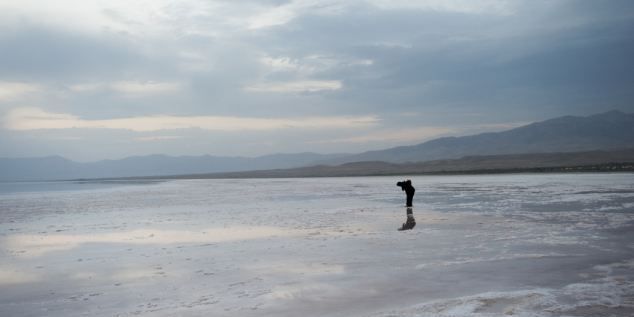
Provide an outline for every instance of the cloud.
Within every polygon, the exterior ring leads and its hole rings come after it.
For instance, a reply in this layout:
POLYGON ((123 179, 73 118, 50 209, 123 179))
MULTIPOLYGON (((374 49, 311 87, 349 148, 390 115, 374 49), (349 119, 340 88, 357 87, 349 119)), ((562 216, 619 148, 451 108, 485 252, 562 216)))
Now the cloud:
POLYGON ((304 81, 280 82, 263 83, 245 87, 245 91, 256 92, 288 93, 310 92, 329 91, 342 89, 342 83, 337 80, 308 80, 304 81))
POLYGON ((113 83, 110 87, 115 91, 127 94, 152 94, 173 93, 177 92, 181 89, 181 85, 179 83, 159 82, 144 82, 124 81, 113 83))
MULTIPOLYGON (((22 114, 7 126, 50 125, 89 127, 93 130, 4 130, 1 137, 16 136, 12 143, 0 143, 0 153, 39 151, 43 154, 87 153, 86 147, 107 158, 157 152, 176 155, 190 151, 183 143, 202 153, 258 155, 303 150, 314 140, 328 139, 329 144, 311 145, 308 150, 331 152, 375 149, 408 139, 397 131, 410 128, 447 126, 459 134, 497 130, 505 127, 475 126, 482 123, 536 121, 568 114, 585 115, 613 109, 634 112, 633 32, 632 1, 612 0, 609 4, 589 1, 409 0, 175 0, 107 1, 57 0, 54 5, 42 6, 40 0, 0 1, 0 48, 0 113, 15 107, 37 106, 47 113, 36 120, 22 114), (309 119, 363 117, 368 113, 382 119, 371 128, 381 131, 331 129, 310 131, 292 126, 309 119), (184 135, 189 142, 133 140, 145 136, 134 131, 189 127, 205 129, 169 132, 164 135, 184 135), (85 142, 53 142, 45 138, 51 134, 86 137, 85 142), (413 112, 425 114, 414 118, 394 118, 394 113, 413 112), (132 146, 107 148, 125 138, 132 146), (463 115, 472 112, 482 113, 481 119, 463 115), (236 147, 248 141, 259 146, 236 147), (100 144, 88 136, 99 135, 100 144), (232 129, 251 133, 232 133, 232 129)), ((424 130, 413 134, 425 138, 424 130)))
POLYGON ((420 0, 416 1, 404 0, 374 0, 338 1, 295 0, 282 5, 274 6, 262 7, 253 14, 245 18, 249 29, 254 30, 277 26, 284 25, 303 15, 331 15, 344 13, 355 7, 366 5, 374 6, 380 9, 389 10, 412 10, 446 12, 454 12, 470 14, 511 15, 515 12, 512 2, 505 0, 482 0, 478 1, 468 0, 420 0))
POLYGON ((420 127, 422 128, 417 128, 394 130, 386 130, 369 133, 361 135, 343 138, 338 138, 312 142, 318 144, 343 143, 361 143, 384 142, 386 141, 403 143, 410 142, 419 142, 423 140, 447 134, 456 131, 452 129, 444 127, 420 127))
POLYGON ((512 1, 504 0, 481 0, 477 1, 469 0, 420 0, 416 1, 402 0, 369 0, 369 2, 378 7, 384 9, 409 9, 429 11, 448 12, 455 12, 469 14, 481 14, 504 15, 510 15, 515 13, 515 9, 512 1))
POLYGON ((107 90, 127 95, 144 95, 167 94, 176 93, 182 90, 183 86, 182 84, 174 82, 137 81, 116 81, 111 83, 90 83, 74 84, 69 86, 69 90, 76 92, 89 92, 107 90))
POLYGON ((248 20, 248 29, 257 29, 279 25, 285 24, 292 20, 297 14, 293 8, 289 4, 284 6, 276 7, 255 15, 248 20))
POLYGON ((297 61, 288 57, 281 57, 275 58, 267 56, 261 58, 260 61, 263 65, 267 66, 272 71, 292 71, 294 72, 299 71, 303 68, 297 61))
POLYGON ((184 137, 180 136, 149 136, 145 137, 139 137, 134 139, 137 141, 148 142, 155 141, 172 140, 181 139, 184 137))
POLYGON ((532 121, 522 121, 518 122, 498 123, 484 124, 480 124, 472 126, 468 126, 463 129, 467 130, 472 130, 493 131, 508 130, 527 125, 533 123, 532 121))
MULTIPOLYGON (((43 6, 39 0, 22 0, 20 1, 0 1, 0 16, 9 21, 19 21, 21 17, 35 18, 38 22, 49 27, 70 30, 76 33, 98 33, 108 30, 125 33, 134 34, 145 33, 146 36, 162 30, 161 23, 173 17, 175 14, 167 14, 170 8, 170 0, 134 1, 110 0, 105 6, 93 1, 71 0, 55 0, 55 5, 43 6)), ((179 0, 178 5, 188 5, 192 8, 196 7, 197 0, 179 0)))
POLYGON ((41 87, 38 85, 19 82, 4 82, 0 81, 0 102, 5 101, 12 101, 25 95, 41 91, 41 87))
POLYGON ((342 13, 351 4, 355 3, 355 0, 350 2, 333 0, 294 0, 282 5, 277 5, 259 8, 256 12, 245 19, 248 29, 253 30, 277 26, 284 25, 292 21, 296 18, 305 14, 320 15, 329 15, 342 13))
POLYGON ((328 117, 271 118, 234 117, 226 116, 176 116, 162 115, 99 120, 89 120, 70 114, 48 112, 38 108, 15 108, 4 117, 4 125, 5 129, 22 131, 48 129, 70 129, 74 128, 91 129, 113 129, 128 130, 140 132, 181 129, 192 129, 196 128, 205 130, 234 132, 243 131, 261 131, 285 129, 330 129, 337 128, 341 129, 365 127, 377 124, 379 120, 376 116, 368 116, 350 117, 346 116, 328 117))
POLYGON ((298 58, 292 58, 287 56, 279 57, 274 57, 266 56, 260 59, 260 63, 266 67, 271 73, 282 72, 292 73, 301 78, 306 78, 317 73, 329 71, 334 69, 358 66, 370 66, 374 64, 374 61, 370 59, 360 59, 343 56, 327 56, 316 54, 312 54, 298 58))

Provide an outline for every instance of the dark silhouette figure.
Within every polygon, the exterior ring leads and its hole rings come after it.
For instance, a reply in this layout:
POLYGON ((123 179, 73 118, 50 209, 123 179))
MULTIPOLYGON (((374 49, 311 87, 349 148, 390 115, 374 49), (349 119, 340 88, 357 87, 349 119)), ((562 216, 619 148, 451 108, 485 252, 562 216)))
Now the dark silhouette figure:
POLYGON ((405 180, 407 181, 397 182, 397 186, 401 187, 404 192, 405 190, 406 194, 406 207, 412 207, 412 203, 413 197, 415 193, 415 189, 412 185, 411 180, 405 180))
POLYGON ((406 222, 401 225, 403 226, 397 230, 401 231, 406 230, 410 230, 414 228, 416 224, 413 214, 412 208, 408 206, 407 211, 407 217, 406 222))

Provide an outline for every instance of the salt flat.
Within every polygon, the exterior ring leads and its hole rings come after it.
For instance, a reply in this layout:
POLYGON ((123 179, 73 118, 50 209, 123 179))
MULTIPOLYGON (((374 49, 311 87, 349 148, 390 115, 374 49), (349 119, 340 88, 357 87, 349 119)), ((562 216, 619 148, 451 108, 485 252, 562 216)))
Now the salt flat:
POLYGON ((30 191, 27 186, 0 194, 0 316, 9 316, 497 316, 594 316, 598 315, 631 316, 634 312, 634 178, 632 174, 577 174, 415 177, 414 215, 418 225, 411 231, 396 231, 406 219, 403 194, 396 185, 397 177, 232 180, 186 180, 125 184, 49 184, 30 191))

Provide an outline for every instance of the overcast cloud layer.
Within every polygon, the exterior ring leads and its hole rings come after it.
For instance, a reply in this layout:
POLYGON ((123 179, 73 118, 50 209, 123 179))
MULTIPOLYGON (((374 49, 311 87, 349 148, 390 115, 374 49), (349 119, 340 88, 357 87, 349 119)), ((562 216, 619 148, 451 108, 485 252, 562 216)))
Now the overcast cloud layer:
POLYGON ((634 1, 563 1, 442 0, 414 1, 362 0, 335 1, 327 0, 257 0, 105 1, 90 0, 0 1, 0 157, 60 155, 81 161, 159 153, 174 155, 258 155, 282 152, 354 152, 418 143, 436 137, 498 130, 562 115, 587 115, 614 109, 634 113, 634 1))

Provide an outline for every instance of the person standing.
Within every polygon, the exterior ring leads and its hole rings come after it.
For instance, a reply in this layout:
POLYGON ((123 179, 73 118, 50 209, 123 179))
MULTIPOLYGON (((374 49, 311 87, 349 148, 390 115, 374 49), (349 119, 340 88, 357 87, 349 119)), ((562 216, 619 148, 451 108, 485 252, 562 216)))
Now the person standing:
POLYGON ((415 189, 412 185, 412 184, 411 180, 405 180, 407 181, 397 182, 397 186, 401 187, 404 192, 405 190, 406 196, 406 207, 412 207, 413 205, 413 197, 415 193, 415 189))
POLYGON ((397 182, 397 186, 401 187, 404 192, 405 190, 406 196, 406 213, 407 217, 405 223, 403 223, 402 227, 397 230, 401 231, 406 230, 411 230, 416 224, 413 214, 412 205, 413 207, 413 197, 415 193, 415 189, 412 185, 411 180, 405 180, 407 181, 397 182))

